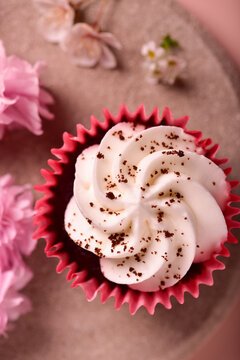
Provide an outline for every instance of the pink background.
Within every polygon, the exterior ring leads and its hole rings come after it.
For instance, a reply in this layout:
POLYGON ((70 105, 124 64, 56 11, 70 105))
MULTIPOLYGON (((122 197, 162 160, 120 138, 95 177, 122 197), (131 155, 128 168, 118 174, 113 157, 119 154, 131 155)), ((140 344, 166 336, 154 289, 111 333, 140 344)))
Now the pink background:
MULTIPOLYGON (((59 147, 63 130, 75 133, 75 122, 84 121, 86 126, 91 113, 99 117, 102 106, 108 107, 114 114, 120 103, 125 101, 132 111, 138 103, 145 101, 148 114, 153 104, 161 106, 168 104, 172 108, 179 109, 179 113, 174 112, 176 117, 186 113, 190 115, 192 129, 199 129, 198 124, 204 132, 221 143, 221 149, 225 149, 223 155, 232 159, 235 179, 239 168, 239 156, 235 150, 239 141, 238 130, 239 110, 230 81, 224 67, 225 56, 217 58, 212 50, 214 46, 206 45, 197 35, 196 29, 179 15, 177 2, 170 0, 166 1, 152 0, 145 1, 131 0, 131 7, 128 0, 111 1, 118 9, 110 14, 113 18, 109 30, 125 40, 125 51, 121 53, 122 62, 128 64, 128 68, 110 73, 97 68, 93 71, 85 71, 72 66, 67 56, 57 48, 46 42, 36 30, 37 14, 32 9, 32 0, 0 0, 0 35, 4 41, 8 54, 14 53, 33 63, 43 57, 50 67, 43 81, 57 98, 56 116, 58 122, 44 122, 44 136, 37 138, 30 134, 13 133, 1 143, 1 173, 9 171, 16 175, 19 183, 31 182, 39 183, 39 167, 45 167, 49 154, 49 147, 59 147), (170 89, 158 87, 156 91, 150 91, 141 77, 136 75, 142 71, 138 53, 132 49, 140 49, 141 44, 157 35, 157 29, 164 34, 167 28, 172 35, 177 34, 184 43, 184 52, 189 64, 189 71, 192 87, 170 89), (18 149, 18 162, 14 161, 14 153, 8 154, 7 145, 15 144, 14 149, 18 149), (234 128, 223 126, 226 117, 234 128), (101 85, 114 91, 99 92, 101 85), (133 84, 138 88, 137 92, 132 92, 133 84), (64 74, 59 82, 59 76, 64 68, 64 74), (126 13, 131 17, 131 22, 127 21, 126 13), (21 171, 23 162, 25 171, 21 171), (138 21, 136 13, 141 17, 138 21), (139 28, 139 23, 145 25, 139 28)), ((202 287, 199 301, 187 297, 184 305, 177 305, 172 311, 167 313, 159 305, 156 315, 151 318, 141 310, 131 320, 126 307, 120 312, 113 311, 113 300, 102 306, 98 299, 88 304, 80 290, 73 291, 65 281, 65 274, 55 275, 55 263, 43 255, 43 242, 29 260, 31 265, 36 271, 34 281, 27 286, 26 293, 33 299, 34 311, 19 319, 16 329, 10 335, 8 341, 0 341, 0 360, 69 359, 69 353, 72 359, 87 359, 113 358, 144 359, 168 359, 168 348, 178 350, 193 336, 201 321, 205 326, 202 332, 197 333, 199 347, 195 353, 191 342, 187 343, 191 353, 189 360, 240 360, 239 338, 240 330, 240 298, 233 307, 233 300, 227 288, 234 278, 230 266, 224 271, 215 274, 215 284, 213 288, 202 287), (111 339, 104 350, 104 340, 108 335, 111 339), (217 299, 215 313, 211 305, 217 299)), ((180 3, 197 16, 210 32, 218 39, 240 68, 240 49, 238 38, 239 31, 240 0, 179 0, 180 3)), ((238 245, 235 252, 235 263, 230 259, 231 264, 237 263, 238 245)), ((173 356, 173 360, 183 360, 183 356, 173 356)), ((239 290, 235 284, 234 295, 239 290)))
MULTIPOLYGON (((240 0, 203 0, 199 1, 185 0, 179 0, 177 1, 197 17, 215 37, 222 45, 234 61, 240 71, 240 0)), ((240 297, 237 303, 211 337, 200 347, 195 355, 188 360, 214 360, 216 359, 221 360, 229 359, 230 360, 236 360, 240 359, 240 297)))
POLYGON ((193 0, 178 0, 178 2, 197 17, 215 37, 222 45, 235 62, 240 70, 240 4, 240 0, 199 0, 201 1, 193 0))

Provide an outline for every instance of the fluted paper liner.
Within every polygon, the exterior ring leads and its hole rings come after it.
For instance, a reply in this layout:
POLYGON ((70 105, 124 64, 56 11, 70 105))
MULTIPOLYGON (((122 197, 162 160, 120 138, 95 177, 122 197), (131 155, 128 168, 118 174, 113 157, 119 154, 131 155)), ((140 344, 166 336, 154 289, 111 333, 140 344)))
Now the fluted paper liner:
MULTIPOLYGON (((77 135, 74 136, 66 132, 63 135, 63 146, 58 149, 51 149, 52 154, 56 156, 57 160, 49 159, 48 164, 53 170, 42 169, 41 173, 46 180, 46 184, 34 186, 36 190, 42 192, 45 196, 36 202, 35 208, 36 212, 34 221, 37 228, 34 235, 35 239, 42 238, 46 240, 45 252, 48 257, 58 257, 57 273, 61 273, 65 268, 69 269, 67 277, 68 281, 74 280, 71 287, 81 286, 87 298, 90 302, 100 293, 102 303, 106 302, 109 297, 115 297, 115 308, 119 310, 124 303, 129 303, 130 314, 134 314, 143 305, 150 314, 154 314, 155 308, 158 303, 163 304, 168 310, 172 307, 170 299, 173 295, 181 305, 184 301, 184 293, 188 292, 196 299, 199 295, 199 284, 213 286, 213 271, 225 269, 225 265, 216 257, 220 256, 229 257, 230 254, 224 243, 237 243, 237 239, 231 234, 231 229, 240 227, 240 223, 232 219, 240 210, 231 206, 233 202, 240 201, 240 197, 230 193, 231 189, 238 185, 238 181, 227 181, 229 185, 229 198, 224 210, 224 214, 228 229, 228 236, 222 244, 221 251, 213 254, 209 260, 198 264, 193 264, 185 277, 175 285, 166 289, 148 293, 130 289, 125 285, 116 284, 107 280, 100 272, 99 260, 97 256, 82 249, 70 239, 64 229, 64 213, 69 200, 73 194, 73 185, 75 169, 75 162, 79 154, 87 147, 99 143, 104 135, 111 127, 120 122, 133 122, 143 124, 147 127, 159 125, 171 125, 183 128, 185 132, 195 137, 197 145, 203 148, 205 156, 218 165, 226 164, 229 159, 217 159, 216 155, 219 145, 215 144, 211 146, 212 140, 208 138, 203 140, 201 132, 197 131, 187 131, 186 126, 189 118, 185 116, 178 119, 174 119, 169 109, 165 107, 161 119, 156 107, 150 116, 146 116, 144 106, 140 105, 136 112, 130 114, 125 105, 121 105, 118 114, 114 117, 108 110, 103 109, 105 120, 102 124, 92 115, 91 120, 91 129, 88 130, 80 124, 77 125, 77 135)), ((224 168, 224 172, 226 176, 230 174, 232 168, 224 168)))

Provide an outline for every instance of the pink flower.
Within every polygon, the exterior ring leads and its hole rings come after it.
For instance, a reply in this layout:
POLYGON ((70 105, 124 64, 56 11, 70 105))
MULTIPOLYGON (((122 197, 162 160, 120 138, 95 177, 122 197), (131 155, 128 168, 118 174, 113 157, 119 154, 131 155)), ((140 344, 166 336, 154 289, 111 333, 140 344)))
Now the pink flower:
POLYGON ((40 14, 39 23, 40 30, 46 39, 51 42, 57 43, 61 41, 66 34, 70 29, 73 24, 74 20, 74 15, 75 17, 73 6, 72 8, 67 0, 34 0, 36 6, 40 14))
POLYGON ((33 197, 28 185, 20 186, 13 185, 13 178, 8 174, 0 177, 0 334, 6 335, 6 330, 12 325, 12 321, 16 320, 20 315, 31 309, 30 301, 23 295, 18 292, 29 282, 32 277, 32 272, 25 264, 21 255, 30 255, 36 244, 32 238, 33 228, 33 197))
POLYGON ((53 114, 47 109, 47 105, 54 103, 52 96, 39 85, 39 73, 43 66, 43 63, 39 62, 33 66, 21 59, 15 56, 7 57, 2 43, 0 40, 0 140, 3 136, 6 129, 10 130, 25 127, 30 131, 37 135, 42 134, 42 128, 40 115, 52 120, 53 114))
POLYGON ((32 272, 25 264, 16 253, 14 258, 12 256, 12 260, 8 267, 3 268, 1 265, 0 270, 0 335, 6 336, 6 330, 10 330, 13 326, 12 322, 16 320, 20 315, 25 313, 31 310, 31 304, 28 298, 20 293, 18 292, 32 279, 32 272))
POLYGON ((13 178, 8 174, 0 178, 0 261, 1 259, 1 255, 5 250, 6 248, 13 249, 17 249, 22 255, 29 255, 33 250, 35 246, 35 242, 32 240, 33 226, 33 219, 32 221, 33 213, 33 195, 28 185, 20 186, 13 185, 13 178))
POLYGON ((105 68, 110 69, 115 68, 117 64, 116 59, 113 53, 109 48, 109 46, 117 49, 121 49, 121 45, 119 41, 111 33, 101 32, 96 31, 93 27, 87 24, 83 23, 78 23, 72 27, 61 43, 63 50, 67 52, 72 56, 73 62, 80 66, 87 67, 94 67, 98 63, 105 68))

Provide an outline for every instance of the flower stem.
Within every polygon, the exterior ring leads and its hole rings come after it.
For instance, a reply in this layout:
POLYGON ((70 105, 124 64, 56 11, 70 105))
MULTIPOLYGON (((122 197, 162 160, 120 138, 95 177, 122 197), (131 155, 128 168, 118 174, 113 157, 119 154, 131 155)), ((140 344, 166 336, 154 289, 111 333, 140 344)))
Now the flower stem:
POLYGON ((98 10, 98 12, 95 20, 92 25, 95 29, 95 30, 99 31, 100 26, 99 25, 102 17, 107 5, 109 2, 109 0, 102 0, 102 1, 98 10))
POLYGON ((71 3, 73 2, 69 1, 69 5, 76 11, 80 8, 79 7, 85 3, 87 3, 91 1, 92 0, 78 0, 80 1, 76 3, 71 3))

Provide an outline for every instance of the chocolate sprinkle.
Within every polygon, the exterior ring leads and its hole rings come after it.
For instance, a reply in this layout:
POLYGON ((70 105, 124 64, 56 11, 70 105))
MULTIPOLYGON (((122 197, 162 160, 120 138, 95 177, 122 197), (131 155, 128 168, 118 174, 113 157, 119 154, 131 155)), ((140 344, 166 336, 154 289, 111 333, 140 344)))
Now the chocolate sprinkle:
POLYGON ((97 158, 99 159, 103 159, 104 158, 104 154, 103 154, 99 152, 97 154, 97 158))
POLYGON ((115 194, 114 196, 113 192, 108 192, 107 194, 106 192, 106 197, 112 200, 116 199, 115 194))

